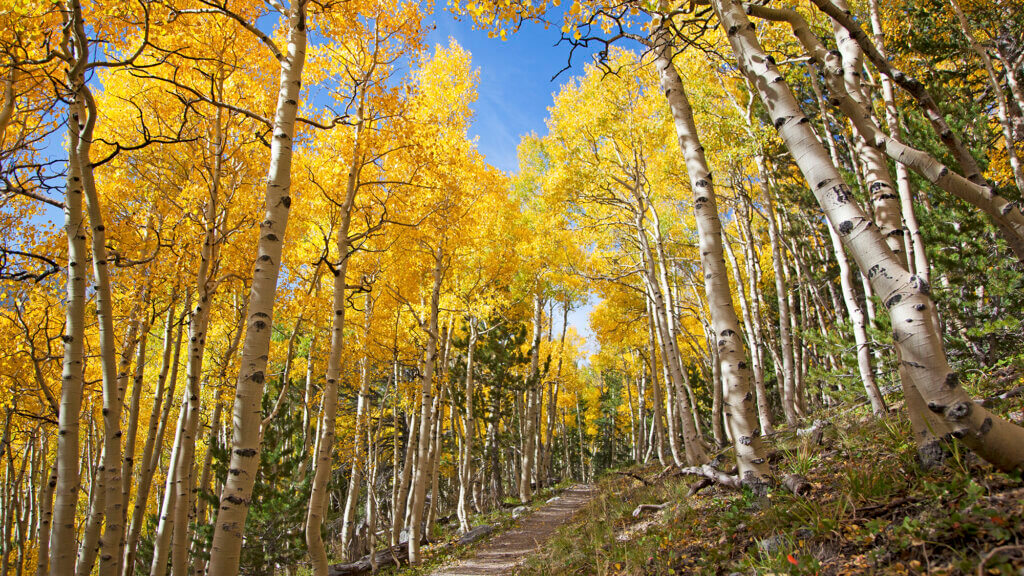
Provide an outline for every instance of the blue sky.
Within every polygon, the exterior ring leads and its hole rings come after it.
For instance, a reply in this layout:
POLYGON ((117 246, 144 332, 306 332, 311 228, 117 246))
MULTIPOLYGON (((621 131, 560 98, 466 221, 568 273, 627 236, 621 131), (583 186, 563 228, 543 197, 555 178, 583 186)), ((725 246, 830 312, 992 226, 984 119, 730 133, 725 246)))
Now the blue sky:
MULTIPOLYGON (((527 23, 504 41, 497 38, 488 38, 486 31, 473 29, 468 20, 457 21, 451 13, 439 8, 435 14, 435 30, 428 35, 428 43, 447 45, 449 38, 453 38, 472 55, 473 66, 479 69, 480 75, 474 121, 469 133, 477 139, 478 149, 484 154, 490 164, 506 172, 513 173, 518 170, 517 147, 521 137, 532 132, 542 135, 546 132, 545 121, 553 94, 559 92, 560 86, 582 71, 590 57, 578 50, 573 62, 573 67, 552 80, 568 63, 569 45, 563 44, 555 46, 560 37, 561 15, 554 17, 556 23, 546 29, 540 24, 527 23)), ((593 302, 569 314, 569 325, 586 338, 589 352, 597 352, 597 345, 589 328, 589 314, 593 308, 593 302)))

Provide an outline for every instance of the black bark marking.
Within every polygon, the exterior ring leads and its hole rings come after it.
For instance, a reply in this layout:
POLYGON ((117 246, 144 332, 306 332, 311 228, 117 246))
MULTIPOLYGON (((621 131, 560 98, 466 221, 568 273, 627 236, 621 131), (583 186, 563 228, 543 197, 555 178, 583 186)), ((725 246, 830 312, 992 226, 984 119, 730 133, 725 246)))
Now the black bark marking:
POLYGON ((902 299, 902 294, 895 294, 885 302, 886 308, 892 308, 894 305, 899 303, 902 299))
POLYGON ((927 404, 928 409, 934 413, 941 413, 945 410, 945 406, 944 406, 933 401, 927 404))
POLYGON ((255 456, 257 451, 253 448, 247 448, 243 449, 237 449, 233 450, 234 453, 242 457, 246 457, 247 458, 255 456))
POLYGON ((959 377, 958 373, 954 372, 950 372, 945 378, 945 383, 948 387, 953 388, 957 387, 959 383, 959 377))
POLYGON ((948 419, 954 421, 959 421, 969 416, 972 410, 972 403, 967 401, 962 401, 948 407, 945 414, 948 419))

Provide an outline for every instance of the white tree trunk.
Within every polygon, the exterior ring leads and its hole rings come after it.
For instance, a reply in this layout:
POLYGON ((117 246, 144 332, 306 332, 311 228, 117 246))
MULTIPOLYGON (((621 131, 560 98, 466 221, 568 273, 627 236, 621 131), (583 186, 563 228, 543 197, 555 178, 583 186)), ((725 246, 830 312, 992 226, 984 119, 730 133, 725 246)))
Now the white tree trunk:
MULTIPOLYGON (((50 576, 65 576, 74 572, 76 556, 76 518, 80 486, 79 459, 80 416, 84 383, 86 264, 87 259, 85 222, 83 216, 83 198, 81 170, 76 154, 69 154, 69 161, 65 200, 65 232, 68 242, 68 264, 67 271, 62 386, 58 419, 57 478, 50 545, 49 572, 50 576)), ((77 146, 78 132, 78 114, 73 112, 68 119, 69 148, 73 150, 77 146)))
MULTIPOLYGON (((350 245, 348 237, 354 203, 359 187, 359 178, 363 161, 360 137, 364 125, 360 112, 354 131, 354 145, 346 183, 346 194, 341 207, 341 220, 336 233, 337 254, 340 259, 335 274, 333 286, 333 310, 330 345, 322 401, 321 423, 314 461, 314 473, 306 519, 305 534, 312 569, 314 576, 326 576, 328 569, 327 555, 320 531, 326 506, 327 485, 332 471, 339 383, 342 369, 342 357, 345 345, 344 337, 346 306, 346 279, 350 256, 350 245)), ((342 550, 347 550, 354 518, 356 495, 350 492, 347 498, 341 538, 342 550)), ((358 467, 362 444, 360 436, 361 430, 358 423, 355 434, 356 460, 353 465, 349 489, 355 488, 357 493, 360 479, 358 467)))
POLYGON ((431 294, 429 316, 423 328, 427 335, 427 342, 421 386, 421 408, 417 446, 417 462, 412 483, 412 495, 409 513, 409 537, 408 544, 410 564, 417 564, 421 561, 420 550, 420 541, 427 484, 431 477, 432 469, 429 460, 429 453, 431 441, 433 398, 433 378, 438 350, 439 330, 438 321, 440 294, 444 268, 444 254, 440 244, 435 250, 435 266, 433 272, 433 285, 431 294))
POLYGON ((265 218, 261 225, 248 308, 249 317, 241 357, 232 417, 233 427, 228 478, 221 495, 220 507, 215 525, 211 549, 210 576, 236 576, 238 572, 245 522, 259 463, 259 440, 262 417, 261 401, 263 394, 272 327, 274 303, 290 204, 292 145, 307 41, 306 0, 294 0, 289 10, 287 26, 287 51, 280 63, 279 93, 274 122, 265 198, 265 218))
POLYGON ((661 27, 655 36, 656 66, 659 71, 662 91, 669 103, 692 190, 705 292, 709 307, 723 384, 723 414, 732 434, 741 481, 758 489, 770 481, 768 466, 761 443, 750 385, 751 376, 740 331, 739 321, 734 307, 724 260, 721 225, 711 175, 697 131, 692 111, 681 80, 671 60, 673 51, 668 28, 661 27))
POLYGON ((1003 469, 1014 469, 1024 465, 1024 430, 975 405, 959 385, 959 376, 950 369, 944 355, 938 327, 932 325, 928 308, 931 304, 927 284, 909 274, 885 243, 884 239, 851 198, 850 192, 802 113, 793 94, 770 58, 764 53, 740 4, 734 0, 711 0, 726 32, 741 68, 756 88, 773 122, 793 156, 830 221, 837 224, 837 230, 861 269, 867 270, 872 284, 888 308, 894 330, 894 339, 900 351, 907 375, 933 412, 940 414, 953 430, 952 434, 984 458, 1003 469))

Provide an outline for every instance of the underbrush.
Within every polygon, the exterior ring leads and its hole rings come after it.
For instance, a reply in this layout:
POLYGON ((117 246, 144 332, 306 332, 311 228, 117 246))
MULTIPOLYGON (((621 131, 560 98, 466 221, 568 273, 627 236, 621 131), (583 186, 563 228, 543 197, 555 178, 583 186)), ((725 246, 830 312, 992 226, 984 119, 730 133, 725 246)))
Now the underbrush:
MULTIPOLYGON (((908 423, 899 413, 876 421, 863 408, 833 413, 822 444, 815 446, 783 432, 770 439, 767 446, 778 454, 773 469, 779 479, 786 473, 804 474, 814 487, 811 493, 799 498, 779 488, 765 496, 713 486, 691 497, 686 496, 695 477, 664 475, 660 465, 637 466, 625 471, 647 479, 648 484, 626 474, 612 472, 599 481, 600 494, 548 543, 543 552, 529 559, 518 575, 549 575, 794 574, 798 575, 867 574, 957 574, 1024 575, 1024 485, 1019 474, 999 473, 957 444, 949 444, 946 464, 930 471, 919 467, 908 423), (638 504, 667 504, 661 511, 632 516, 638 504)), ((1024 404, 1022 397, 995 402, 991 409, 1016 420, 1024 404)), ((982 398, 995 392, 981 380, 970 383, 970 392, 982 398)))

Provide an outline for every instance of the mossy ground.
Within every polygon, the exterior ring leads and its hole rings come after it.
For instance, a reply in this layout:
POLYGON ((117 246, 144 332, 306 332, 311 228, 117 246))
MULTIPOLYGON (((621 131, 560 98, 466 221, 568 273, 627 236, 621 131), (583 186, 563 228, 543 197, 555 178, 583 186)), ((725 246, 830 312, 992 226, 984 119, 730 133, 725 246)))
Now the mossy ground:
MULTIPOLYGON (((792 434, 780 433, 768 445, 780 456, 773 468, 778 477, 791 472, 804 474, 813 485, 813 492, 800 498, 778 488, 766 496, 714 486, 691 497, 686 496, 694 477, 669 476, 647 485, 629 476, 611 472, 600 481, 600 494, 517 573, 522 575, 819 574, 959 574, 1024 575, 1024 485, 1019 474, 1000 473, 959 446, 952 443, 945 465, 928 471, 919 466, 906 419, 897 413, 881 421, 857 409, 833 414, 821 445, 812 446, 792 434), (639 504, 667 503, 663 510, 634 518, 631 513, 639 504)), ((995 411, 1019 420, 1024 399, 1019 397, 995 404, 995 411)), ((652 481, 663 471, 659 465, 632 467, 629 471, 652 481)), ((992 393, 991 387, 975 385, 970 391, 980 398, 992 393)))

